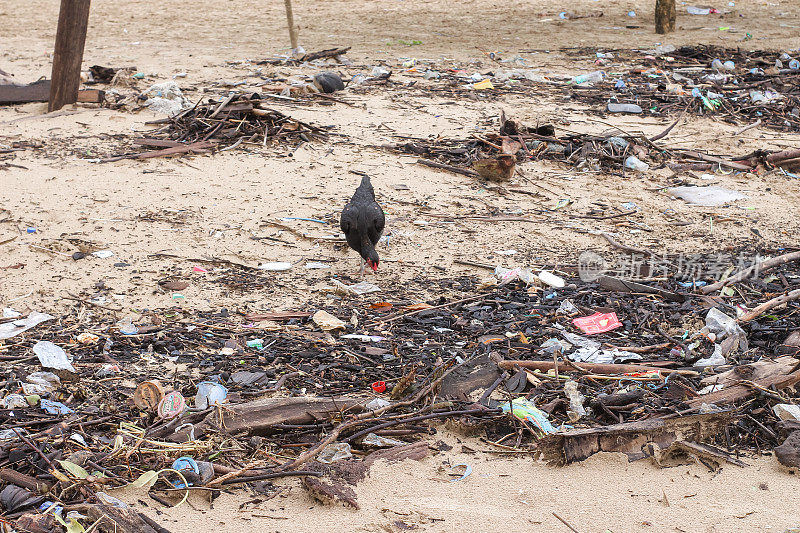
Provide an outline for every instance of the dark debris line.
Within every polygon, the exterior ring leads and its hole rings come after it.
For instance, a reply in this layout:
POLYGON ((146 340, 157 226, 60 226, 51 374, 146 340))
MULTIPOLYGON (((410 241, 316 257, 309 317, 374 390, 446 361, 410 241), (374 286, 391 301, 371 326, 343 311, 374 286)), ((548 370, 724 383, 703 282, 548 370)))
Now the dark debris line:
MULTIPOLYGON (((575 432, 633 432, 647 440, 654 425, 673 424, 694 416, 725 417, 711 434, 675 444, 709 464, 708 454, 738 465, 736 457, 772 451, 798 423, 778 420, 771 407, 797 401, 798 364, 778 365, 776 357, 797 355, 798 304, 794 301, 741 324, 747 339, 746 348, 728 345, 725 363, 702 370, 692 363, 712 355, 715 342, 700 329, 711 306, 733 317, 737 306, 753 307, 800 285, 800 272, 792 261, 723 291, 720 296, 705 296, 674 273, 624 293, 602 279, 589 283, 570 277, 566 288, 528 287, 519 282, 481 289, 471 277, 440 281, 443 296, 421 306, 410 293, 340 301, 323 309, 344 320, 358 315, 359 325, 346 324, 346 332, 322 332, 311 317, 316 311, 243 315, 226 310, 192 313, 176 309, 143 312, 134 322, 139 331, 128 336, 119 330, 128 326, 113 314, 86 314, 79 304, 74 311, 0 343, 5 375, 0 425, 0 479, 5 487, 0 496, 4 520, 38 524, 45 531, 53 530, 53 503, 68 511, 100 508, 120 521, 143 519, 129 508, 109 511, 108 490, 170 467, 178 457, 189 456, 211 471, 181 470, 186 481, 215 495, 230 485, 245 484, 270 497, 282 489, 270 479, 299 474, 308 489, 357 506, 342 466, 362 464, 357 458, 325 465, 314 458, 348 442, 358 457, 374 450, 363 440, 371 434, 400 441, 391 450, 403 450, 438 430, 429 422, 446 419, 481 435, 481 449, 488 453, 544 453, 557 464, 583 458, 572 454, 569 440, 575 432), (589 337, 603 346, 636 353, 643 359, 621 361, 658 369, 654 372, 626 373, 604 371, 558 354, 547 353, 541 346, 568 333, 581 334, 572 324, 572 317, 615 311, 624 326, 589 337), (160 419, 150 408, 138 409, 132 399, 137 385, 157 378, 165 390, 179 391, 191 406, 200 381, 218 382, 228 389, 227 401, 219 408, 187 409, 172 420, 160 419), (31 349, 39 341, 52 341, 73 356, 77 375, 61 369, 53 387, 33 390, 30 383, 42 383, 42 370, 31 349), (530 400, 556 428, 567 423, 576 429, 544 437, 528 422, 499 412, 513 398, 530 400), (717 398, 720 405, 708 405, 698 393, 710 380, 722 382, 728 369, 736 369, 736 379, 704 398, 717 398), (577 417, 565 391, 565 382, 575 382, 587 414, 577 417), (47 414, 40 400, 60 401, 69 413, 47 414), (776 380, 763 382, 759 368, 781 368, 776 380), (522 366, 552 363, 557 360, 556 371, 523 370, 522 366), (377 397, 393 402, 365 410, 364 402, 377 397), (372 383, 386 382, 386 393, 371 392, 372 383), (341 338, 345 334, 370 335, 373 339, 341 338), (725 399, 725 394, 739 390, 741 395, 725 399)), ((172 506, 183 493, 177 474, 162 471, 149 493, 155 501, 172 506)), ((667 460, 651 443, 634 454, 667 460)))

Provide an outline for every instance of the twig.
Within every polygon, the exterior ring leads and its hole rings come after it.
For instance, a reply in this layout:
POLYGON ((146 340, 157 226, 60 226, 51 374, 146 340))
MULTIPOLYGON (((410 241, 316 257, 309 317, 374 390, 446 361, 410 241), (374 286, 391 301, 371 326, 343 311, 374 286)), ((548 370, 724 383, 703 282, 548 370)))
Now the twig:
POLYGON ((757 120, 757 121, 738 130, 732 135, 737 136, 749 130, 758 127, 762 122, 761 118, 757 120))
POLYGON ((137 512, 138 516, 147 524, 151 527, 156 530, 157 533, 170 533, 170 531, 163 527, 159 524, 144 514, 145 513, 137 512))
POLYGON ((620 243, 614 239, 608 233, 602 232, 599 234, 604 238, 613 246, 628 252, 633 253, 651 256, 655 253, 646 250, 628 246, 620 243))
POLYGON ((249 476, 244 476, 233 479, 228 479, 221 484, 226 485, 250 482, 292 476, 320 476, 320 473, 312 471, 286 471, 282 472, 273 472, 249 476))
POLYGON ((19 431, 15 428, 11 428, 14 432, 24 443, 38 454, 49 466, 53 471, 57 470, 53 464, 50 460, 41 450, 19 431))
POLYGON ((480 294, 436 306, 428 307, 423 309, 419 309, 403 313, 399 313, 394 315, 370 322, 365 326, 372 326, 381 323, 391 322, 405 317, 414 315, 422 312, 444 308, 459 304, 489 297, 491 294, 480 294))
POLYGON ((452 263, 458 264, 477 267, 479 268, 483 268, 491 270, 495 270, 495 266, 489 264, 476 262, 465 260, 458 259, 454 259, 452 263))
POLYGON ((434 168, 446 170, 456 173, 475 178, 479 177, 479 175, 476 171, 462 168, 450 165, 444 164, 429 160, 421 158, 417 160, 417 163, 434 168))
POLYGON ((679 122, 687 111, 689 106, 687 105, 676 120, 662 132, 648 139, 650 142, 654 142, 663 138, 667 136, 671 131, 679 122))
POLYGON ((708 294, 714 291, 722 288, 727 285, 741 281, 758 272, 759 273, 792 261, 800 260, 800 251, 795 251, 756 263, 748 268, 743 270, 736 274, 725 279, 701 288, 700 289, 703 294, 708 294))
POLYGON ((575 533, 580 533, 579 531, 572 526, 555 512, 552 512, 553 516, 557 518, 560 521, 568 528, 575 533))
POLYGON ((800 299, 800 289, 796 289, 761 304, 738 318, 738 322, 747 322, 758 317, 769 310, 786 303, 800 299))
MULTIPOLYGON (((439 413, 435 413, 407 418, 402 418, 394 420, 362 430, 342 440, 342 442, 350 442, 366 434, 393 426, 408 423, 416 422, 436 418, 484 413, 499 413, 501 410, 494 410, 486 408, 476 408, 472 409, 455 411, 450 411, 439 413)), ((502 377, 497 380, 502 382, 502 377)))
POLYGON ((335 441, 341 433, 341 432, 361 424, 367 418, 373 417, 376 418, 389 411, 412 405, 428 394, 455 369, 464 364, 472 359, 469 359, 458 365, 453 365, 438 378, 419 391, 412 399, 403 401, 372 411, 358 415, 351 420, 340 424, 334 428, 329 435, 315 446, 300 455, 292 461, 280 467, 280 470, 284 471, 294 469, 311 460, 326 446, 335 441))
POLYGON ((79 302, 89 306, 93 306, 99 308, 114 312, 118 312, 122 311, 122 308, 114 308, 106 306, 78 297, 71 293, 67 292, 68 296, 62 296, 62 299, 70 300, 79 302))

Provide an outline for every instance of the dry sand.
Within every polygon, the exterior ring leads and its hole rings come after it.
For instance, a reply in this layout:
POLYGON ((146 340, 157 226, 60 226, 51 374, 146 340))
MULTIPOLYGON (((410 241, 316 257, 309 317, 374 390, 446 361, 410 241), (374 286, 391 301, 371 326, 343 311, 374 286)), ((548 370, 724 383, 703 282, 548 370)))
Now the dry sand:
MULTIPOLYGON (((573 266, 578 253, 588 247, 607 254, 608 245, 588 230, 612 231, 627 244, 672 252, 713 250, 743 246, 779 247, 797 242, 799 189, 796 182, 780 176, 716 176, 710 182, 746 193, 749 199, 727 209, 690 207, 661 193, 669 173, 661 171, 623 178, 581 172, 547 162, 522 166, 527 179, 513 185, 532 194, 497 195, 471 179, 418 166, 413 161, 371 147, 396 140, 394 135, 464 135, 496 126, 501 109, 527 123, 551 121, 567 130, 600 132, 608 129, 573 103, 547 95, 457 102, 420 93, 373 92, 343 96, 355 105, 301 107, 275 104, 284 113, 322 125, 333 125, 340 137, 327 144, 305 144, 297 150, 235 151, 199 158, 99 164, 90 160, 123 151, 154 115, 77 106, 46 117, 40 104, 0 108, 0 144, 23 142, 39 145, 0 160, 0 240, 17 239, 0 247, 0 268, 24 263, 23 269, 0 269, 0 306, 61 312, 75 304, 63 297, 73 294, 121 307, 124 313, 179 304, 192 309, 231 308, 246 311, 301 308, 318 295, 310 290, 335 274, 347 279, 358 262, 340 246, 316 243, 264 224, 285 215, 333 220, 358 181, 349 168, 371 173, 394 236, 376 283, 388 287, 402 280, 421 299, 428 297, 425 279, 482 272, 451 263, 455 257, 489 263, 510 262, 495 252, 515 248, 514 264, 573 266), (192 273, 193 259, 214 257, 250 264, 278 259, 297 264, 289 273, 263 276, 263 288, 241 293, 222 275, 192 273), (575 200, 570 209, 546 224, 460 222, 440 225, 434 215, 512 213, 529 216, 563 198, 575 200), (585 214, 597 200, 613 207, 633 200, 641 210, 631 221, 575 219, 570 214, 585 214), (114 251, 114 258, 74 261, 29 245, 70 253, 88 245, 114 251), (169 275, 191 280, 180 301, 157 288, 157 280, 169 275), (303 270, 308 259, 332 259, 330 271, 303 270), (251 240, 251 236, 272 236, 288 241, 251 240)), ((615 456, 602 456, 559 470, 528 461, 452 452, 418 463, 376 467, 358 490, 362 511, 317 506, 299 489, 240 511, 246 495, 222 496, 211 509, 200 503, 167 512, 171 532, 219 529, 226 531, 396 531, 398 520, 431 531, 565 531, 550 512, 557 512, 580 531, 778 531, 799 525, 797 478, 779 469, 771 457, 755 459, 747 470, 729 466, 714 475, 697 466, 660 470, 615 456), (446 460, 472 464, 474 472, 465 482, 443 483, 436 467, 446 460)), ((474 60, 473 71, 491 68, 483 52, 498 49, 505 58, 520 54, 543 74, 585 72, 595 68, 591 60, 541 50, 586 46, 625 47, 696 43, 781 49, 797 47, 798 3, 740 0, 722 16, 692 17, 679 5, 678 33, 665 37, 652 34, 652 1, 608 2, 536 2, 342 1, 294 2, 302 44, 309 50, 351 44, 354 66, 342 72, 366 71, 379 62, 396 65, 399 57, 474 60), (603 9, 603 18, 559 21, 558 12, 586 13, 603 9), (415 39, 424 44, 408 47, 398 41, 415 39)), ((94 1, 84 65, 135 66, 148 76, 139 88, 188 72, 179 82, 191 98, 227 91, 218 82, 243 79, 255 91, 254 64, 230 63, 276 56, 286 42, 282 2, 239 2, 94 1)), ((49 74, 58 2, 38 1, 0 3, 0 67, 26 82, 49 74)), ((692 118, 684 121, 667 140, 673 145, 732 154, 797 146, 800 136, 756 129, 734 137, 739 126, 692 118)), ((613 117, 606 121, 620 128, 654 134, 664 129, 669 120, 613 117)), ((315 235, 332 234, 336 227, 296 221, 292 227, 315 235)), ((263 66, 265 75, 309 73, 295 68, 263 66)))

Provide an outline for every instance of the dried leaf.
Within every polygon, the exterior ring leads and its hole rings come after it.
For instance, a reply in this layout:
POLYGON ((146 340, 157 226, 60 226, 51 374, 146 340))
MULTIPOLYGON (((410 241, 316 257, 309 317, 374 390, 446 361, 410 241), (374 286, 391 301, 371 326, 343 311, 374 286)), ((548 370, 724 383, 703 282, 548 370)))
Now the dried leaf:
POLYGON ((139 477, 129 485, 134 488, 145 488, 148 490, 154 485, 156 481, 158 476, 158 472, 152 470, 144 472, 139 477))
POLYGON ((160 282, 161 287, 167 290, 172 291, 180 291, 186 289, 190 284, 185 281, 166 281, 164 282, 160 282))
POLYGON ((423 302, 419 302, 421 303, 412 304, 408 306, 405 307, 404 310, 409 311, 417 311, 432 308, 433 306, 423 302))
POLYGON ((80 479, 86 479, 90 475, 85 469, 78 465, 72 462, 65 460, 58 460, 59 464, 69 473, 74 477, 80 479))

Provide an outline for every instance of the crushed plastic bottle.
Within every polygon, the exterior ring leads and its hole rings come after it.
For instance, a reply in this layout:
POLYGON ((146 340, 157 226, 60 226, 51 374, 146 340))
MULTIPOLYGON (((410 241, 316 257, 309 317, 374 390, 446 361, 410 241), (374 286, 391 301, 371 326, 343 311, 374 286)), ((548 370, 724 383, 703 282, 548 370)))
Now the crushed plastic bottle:
POLYGON ((625 167, 639 172, 644 172, 650 169, 650 165, 642 161, 635 156, 631 155, 625 161, 625 167))
POLYGON ((211 406, 216 406, 222 404, 226 400, 228 392, 225 387, 218 383, 207 381, 205 381, 198 384, 197 389, 197 393, 195 399, 195 406, 199 409, 205 409, 211 406))
POLYGON ((708 15, 712 12, 710 8, 704 8, 693 6, 687 6, 687 12, 692 15, 708 15))
POLYGON ((595 71, 588 74, 584 74, 576 76, 572 79, 572 83, 577 85, 584 84, 591 84, 603 81, 606 77, 605 71, 595 71))

